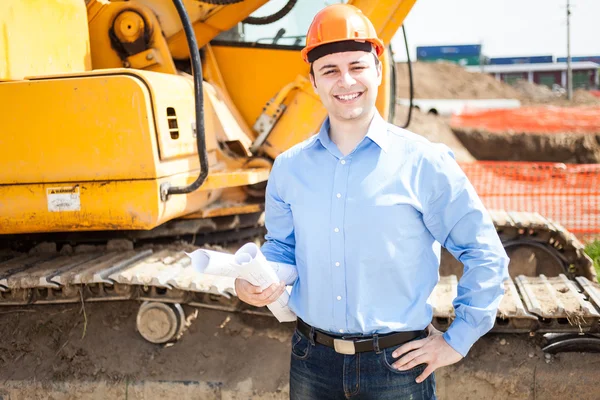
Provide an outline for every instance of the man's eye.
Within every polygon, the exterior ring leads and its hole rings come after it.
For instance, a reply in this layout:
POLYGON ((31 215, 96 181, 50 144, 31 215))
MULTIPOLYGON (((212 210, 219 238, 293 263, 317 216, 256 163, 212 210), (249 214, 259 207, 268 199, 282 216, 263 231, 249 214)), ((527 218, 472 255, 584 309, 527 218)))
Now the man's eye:
POLYGON ((335 72, 334 70, 327 70, 329 71, 325 71, 323 74, 323 75, 327 75, 331 74, 335 72))
POLYGON ((359 67, 353 67, 353 70, 362 70, 366 68, 362 66, 357 66, 359 67))

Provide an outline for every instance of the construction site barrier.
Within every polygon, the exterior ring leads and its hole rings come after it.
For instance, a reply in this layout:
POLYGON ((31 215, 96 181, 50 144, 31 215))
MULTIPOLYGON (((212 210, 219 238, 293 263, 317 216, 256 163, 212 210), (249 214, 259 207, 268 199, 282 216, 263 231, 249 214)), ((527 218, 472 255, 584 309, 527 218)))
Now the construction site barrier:
POLYGON ((564 107, 538 106, 536 107, 522 107, 514 109, 505 109, 478 111, 458 114, 452 116, 450 124, 454 129, 463 129, 468 128, 497 133, 529 133, 548 134, 565 133, 600 134, 600 107, 596 106, 576 107, 564 107))
POLYGON ((460 164, 486 207, 495 210, 536 212, 547 218, 559 223, 584 241, 600 237, 600 164, 574 164, 518 162, 496 162, 481 161, 460 164))

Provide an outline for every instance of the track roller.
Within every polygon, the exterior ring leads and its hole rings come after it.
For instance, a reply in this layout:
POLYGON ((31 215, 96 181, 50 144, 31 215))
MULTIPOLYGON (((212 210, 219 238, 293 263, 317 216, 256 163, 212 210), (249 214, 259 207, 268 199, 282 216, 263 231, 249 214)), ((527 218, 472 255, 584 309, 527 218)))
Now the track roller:
POLYGON ((183 309, 180 304, 174 303, 166 303, 149 301, 145 301, 140 307, 136 320, 137 329, 143 338, 152 343, 160 344, 175 340, 182 331, 185 325, 185 314, 183 309))

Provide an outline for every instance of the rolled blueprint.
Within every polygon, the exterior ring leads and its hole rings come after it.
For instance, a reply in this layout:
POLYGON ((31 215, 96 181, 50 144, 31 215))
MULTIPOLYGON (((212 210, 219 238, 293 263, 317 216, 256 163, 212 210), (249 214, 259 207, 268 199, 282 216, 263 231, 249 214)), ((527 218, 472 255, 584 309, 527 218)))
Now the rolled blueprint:
MULTIPOLYGON (((259 287, 263 290, 267 288, 272 284, 280 281, 277 274, 261 252, 257 245, 253 243, 247 243, 238 250, 235 254, 235 260, 237 268, 240 274, 240 277, 259 287)), ((289 294, 285 290, 280 297, 274 302, 266 306, 280 322, 288 322, 296 320, 296 315, 288 308, 289 294)))
MULTIPOLYGON (((185 253, 192 259, 192 268, 200 273, 238 278, 242 278, 264 290, 274 283, 284 282, 288 285, 293 283, 297 277, 297 271, 294 265, 267 261, 256 244, 248 243, 243 246, 233 255, 216 251, 200 249, 190 253, 185 253)), ((296 320, 296 315, 288 308, 289 293, 285 291, 275 302, 267 306, 279 322, 288 322, 296 320)))

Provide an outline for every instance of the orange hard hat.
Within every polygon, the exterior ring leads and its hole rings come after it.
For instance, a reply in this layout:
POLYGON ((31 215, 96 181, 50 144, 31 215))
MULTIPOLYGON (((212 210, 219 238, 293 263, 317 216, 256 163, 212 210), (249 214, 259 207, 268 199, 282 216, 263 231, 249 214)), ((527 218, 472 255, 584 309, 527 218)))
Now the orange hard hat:
POLYGON ((331 51, 319 55, 320 56, 334 52, 342 51, 344 44, 339 42, 351 42, 367 44, 367 47, 358 48, 350 46, 347 51, 358 49, 370 51, 374 45, 378 58, 384 52, 384 45, 382 40, 378 38, 374 27, 370 20, 357 7, 347 4, 335 4, 326 7, 317 13, 309 27, 306 39, 306 46, 302 49, 301 54, 305 62, 310 62, 314 61, 315 57, 309 57, 309 53, 316 48, 325 45, 339 43, 342 47, 334 46, 331 51))

